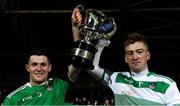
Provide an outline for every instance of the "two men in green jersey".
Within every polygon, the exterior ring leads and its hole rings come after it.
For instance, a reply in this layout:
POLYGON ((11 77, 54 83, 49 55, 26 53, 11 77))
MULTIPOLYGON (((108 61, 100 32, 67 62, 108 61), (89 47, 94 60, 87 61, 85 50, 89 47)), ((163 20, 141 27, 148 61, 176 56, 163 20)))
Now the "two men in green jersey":
MULTIPOLYGON (((150 54, 149 50, 148 45, 144 36, 138 33, 132 33, 131 35, 130 33, 124 43, 125 58, 124 58, 129 67, 129 71, 121 72, 117 72, 109 71, 106 69, 100 67, 99 64, 100 57, 104 47, 108 45, 105 44, 109 41, 103 40, 100 41, 101 46, 96 46, 98 47, 98 51, 96 52, 93 64, 96 67, 92 70, 85 70, 98 80, 102 81, 105 85, 109 86, 114 94, 115 101, 115 105, 168 105, 166 106, 180 105, 180 93, 177 87, 176 82, 169 78, 165 76, 156 74, 152 72, 148 69, 148 63, 147 63, 150 58, 150 54)), ((76 17, 75 19, 78 24, 81 24, 82 18, 81 12, 77 9, 73 11, 76 12, 76 17)), ((80 37, 80 35, 76 34, 74 34, 74 39, 75 37, 77 41, 80 37)))

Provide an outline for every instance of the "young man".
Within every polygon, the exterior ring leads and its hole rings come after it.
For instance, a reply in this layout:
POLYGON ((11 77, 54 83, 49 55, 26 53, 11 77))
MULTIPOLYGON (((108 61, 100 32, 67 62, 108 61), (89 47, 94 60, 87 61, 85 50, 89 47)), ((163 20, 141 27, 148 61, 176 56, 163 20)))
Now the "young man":
MULTIPOLYGON (((104 47, 107 46, 105 40, 103 41, 105 45, 103 45, 99 46, 97 43, 98 50, 96 53, 93 63, 95 67, 94 70, 87 70, 87 72, 91 74, 94 77, 101 81, 106 85, 110 87, 114 94, 115 101, 115 105, 168 105, 166 106, 180 105, 180 93, 177 87, 176 82, 166 76, 158 75, 152 72, 148 69, 148 64, 147 62, 150 58, 150 54, 146 40, 143 35, 141 35, 137 33, 131 33, 127 38, 124 43, 125 57, 125 61, 128 65, 129 67, 129 71, 125 72, 115 72, 109 71, 106 69, 99 67, 99 63, 100 57, 104 47)), ((81 20, 82 18, 81 14, 78 9, 75 9, 73 14, 72 15, 72 21, 81 24, 81 20)), ((74 33, 74 38, 78 40, 78 39, 80 35, 76 34, 76 36, 74 33)))
MULTIPOLYGON (((3 105, 62 105, 66 104, 65 102, 65 98, 67 90, 69 86, 69 84, 68 80, 66 81, 64 81, 58 78, 48 78, 49 72, 50 72, 52 68, 52 64, 51 64, 49 55, 46 50, 42 49, 34 49, 36 50, 32 50, 28 55, 28 58, 27 63, 25 66, 28 73, 29 71, 29 82, 22 86, 17 89, 9 94, 5 99, 3 103, 3 105)), ((68 76, 70 76, 69 78, 71 79, 73 75, 71 75, 73 74, 68 72, 68 76)), ((75 69, 72 64, 71 66, 70 64, 71 68, 75 69)))

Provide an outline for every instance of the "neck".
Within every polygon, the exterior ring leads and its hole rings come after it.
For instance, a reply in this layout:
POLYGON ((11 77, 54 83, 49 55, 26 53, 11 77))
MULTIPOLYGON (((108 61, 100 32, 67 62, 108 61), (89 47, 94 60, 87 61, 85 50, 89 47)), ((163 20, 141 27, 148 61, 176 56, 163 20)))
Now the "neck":
POLYGON ((47 80, 43 82, 34 82, 30 81, 31 86, 36 86, 43 85, 47 84, 47 80))
POLYGON ((131 71, 132 76, 136 77, 143 76, 147 75, 149 72, 147 67, 146 69, 141 71, 135 72, 137 71, 131 71))

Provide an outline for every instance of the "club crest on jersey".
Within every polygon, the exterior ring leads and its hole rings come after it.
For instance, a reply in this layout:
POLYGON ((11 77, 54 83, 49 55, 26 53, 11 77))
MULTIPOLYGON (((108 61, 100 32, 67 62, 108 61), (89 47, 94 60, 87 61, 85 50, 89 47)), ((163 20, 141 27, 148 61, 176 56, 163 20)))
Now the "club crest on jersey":
POLYGON ((151 89, 155 89, 156 85, 154 82, 150 82, 152 83, 149 83, 149 88, 151 89))
POLYGON ((38 97, 42 97, 42 92, 37 92, 36 95, 37 93, 38 97))
POLYGON ((48 91, 52 91, 53 87, 53 78, 49 78, 48 81, 48 82, 47 86, 48 84, 47 89, 48 91))

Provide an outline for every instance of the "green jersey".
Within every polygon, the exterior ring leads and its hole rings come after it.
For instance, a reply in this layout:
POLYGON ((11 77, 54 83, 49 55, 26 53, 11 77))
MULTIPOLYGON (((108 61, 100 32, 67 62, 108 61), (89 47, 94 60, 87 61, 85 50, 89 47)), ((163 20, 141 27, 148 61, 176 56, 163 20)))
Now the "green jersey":
POLYGON ((8 95, 5 99, 3 103, 3 105, 63 105, 65 102, 65 96, 69 85, 68 82, 66 82, 60 79, 56 78, 50 78, 47 84, 38 86, 31 86, 30 83, 28 83, 20 87, 8 95))

